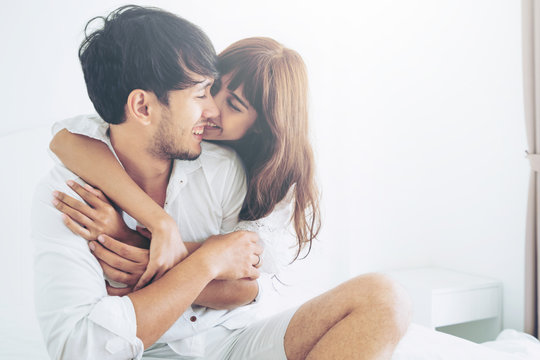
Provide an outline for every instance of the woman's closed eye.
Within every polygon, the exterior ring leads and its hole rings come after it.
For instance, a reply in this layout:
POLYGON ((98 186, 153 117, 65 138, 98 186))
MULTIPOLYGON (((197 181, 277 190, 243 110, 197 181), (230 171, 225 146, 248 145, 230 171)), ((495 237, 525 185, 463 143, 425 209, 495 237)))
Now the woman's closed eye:
POLYGON ((232 98, 228 98, 227 100, 227 104, 234 110, 238 112, 242 112, 241 111, 238 107, 234 105, 233 100, 232 98))

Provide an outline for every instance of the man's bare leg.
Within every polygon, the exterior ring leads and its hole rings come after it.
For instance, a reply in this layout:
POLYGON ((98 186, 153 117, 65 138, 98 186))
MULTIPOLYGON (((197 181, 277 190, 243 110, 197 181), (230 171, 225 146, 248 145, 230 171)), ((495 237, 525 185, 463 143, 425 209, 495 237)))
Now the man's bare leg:
POLYGON ((410 321, 410 304, 405 292, 383 275, 367 274, 350 280, 302 305, 292 318, 286 331, 284 342, 286 355, 289 360, 312 359, 389 359, 399 341, 405 333, 410 321))

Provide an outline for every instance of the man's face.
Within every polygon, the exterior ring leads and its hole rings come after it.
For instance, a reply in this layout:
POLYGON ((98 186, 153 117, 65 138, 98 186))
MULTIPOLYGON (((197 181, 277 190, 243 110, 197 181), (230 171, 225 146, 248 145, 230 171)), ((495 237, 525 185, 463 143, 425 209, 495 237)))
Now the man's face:
POLYGON ((210 89, 214 79, 195 75, 195 79, 200 82, 194 86, 183 90, 174 90, 169 92, 169 106, 162 105, 161 118, 160 119, 153 137, 149 150, 153 155, 163 159, 171 159, 194 160, 201 154, 201 148, 200 144, 203 137, 204 128, 207 122, 208 118, 219 116, 219 111, 210 93, 210 89))

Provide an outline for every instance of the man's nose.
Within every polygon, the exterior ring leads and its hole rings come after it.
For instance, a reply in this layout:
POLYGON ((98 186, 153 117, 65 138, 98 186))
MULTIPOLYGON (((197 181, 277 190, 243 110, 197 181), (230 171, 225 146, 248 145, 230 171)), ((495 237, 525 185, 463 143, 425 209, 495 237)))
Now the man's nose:
POLYGON ((205 108, 203 112, 203 117, 208 119, 209 118, 214 118, 219 117, 220 113, 219 109, 216 104, 213 97, 209 96, 208 101, 207 100, 205 108))

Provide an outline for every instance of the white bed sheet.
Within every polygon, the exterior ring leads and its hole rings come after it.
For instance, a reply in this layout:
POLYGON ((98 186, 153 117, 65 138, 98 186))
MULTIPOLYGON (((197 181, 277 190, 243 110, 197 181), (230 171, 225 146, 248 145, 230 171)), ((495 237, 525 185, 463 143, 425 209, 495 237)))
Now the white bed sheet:
POLYGON ((495 341, 489 342, 482 344, 496 350, 510 353, 518 355, 525 359, 540 359, 540 341, 532 336, 512 329, 507 329, 501 332, 495 341))
POLYGON ((426 327, 415 324, 411 324, 407 333, 398 346, 391 360, 504 360, 540 360, 540 342, 527 335, 513 331, 516 335, 513 339, 514 343, 510 345, 507 338, 501 337, 505 332, 501 333, 497 341, 484 344, 478 344, 450 335, 436 331, 426 327))

